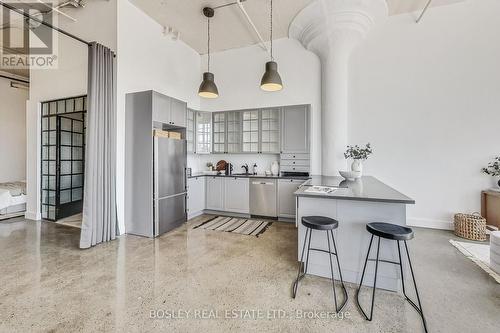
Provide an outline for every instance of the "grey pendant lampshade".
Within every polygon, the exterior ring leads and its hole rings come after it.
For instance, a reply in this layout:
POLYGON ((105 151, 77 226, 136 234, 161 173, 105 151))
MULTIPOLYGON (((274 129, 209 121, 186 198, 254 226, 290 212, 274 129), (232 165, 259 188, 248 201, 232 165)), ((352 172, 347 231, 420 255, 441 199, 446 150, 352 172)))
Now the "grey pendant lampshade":
POLYGON ((267 62, 265 67, 266 69, 261 81, 261 89, 265 91, 280 91, 283 87, 281 78, 277 70, 277 63, 273 61, 267 62))
POLYGON ((265 72, 261 80, 261 89, 265 91, 273 92, 282 90, 283 86, 281 78, 278 72, 278 66, 273 57, 273 0, 271 0, 270 3, 270 61, 267 62, 265 66, 265 72))
POLYGON ((199 89, 198 93, 200 97, 207 98, 217 98, 219 94, 218 91, 217 87, 214 81, 214 74, 209 72, 205 72, 203 75, 203 80, 199 88, 199 89))
POLYGON ((210 31, 210 19, 214 17, 214 9, 209 7, 203 8, 203 13, 207 18, 207 72, 203 73, 203 80, 199 88, 198 95, 203 98, 207 98, 212 99, 219 97, 218 89, 215 83, 214 78, 214 74, 210 72, 210 36, 211 38, 210 31))

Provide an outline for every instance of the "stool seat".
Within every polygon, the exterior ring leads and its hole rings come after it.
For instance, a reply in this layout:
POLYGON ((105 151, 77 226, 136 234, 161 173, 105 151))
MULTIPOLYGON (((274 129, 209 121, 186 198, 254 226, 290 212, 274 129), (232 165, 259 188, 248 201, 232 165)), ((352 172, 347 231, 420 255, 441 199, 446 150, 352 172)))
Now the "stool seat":
POLYGON ((404 241, 413 239, 414 235, 413 230, 410 228, 398 225, 388 223, 376 222, 374 223, 370 223, 366 225, 367 231, 376 236, 392 240, 404 241))
POLYGON ((302 217, 302 224, 306 227, 315 230, 330 230, 337 229, 338 227, 338 221, 334 219, 322 216, 305 216, 307 217, 302 217))

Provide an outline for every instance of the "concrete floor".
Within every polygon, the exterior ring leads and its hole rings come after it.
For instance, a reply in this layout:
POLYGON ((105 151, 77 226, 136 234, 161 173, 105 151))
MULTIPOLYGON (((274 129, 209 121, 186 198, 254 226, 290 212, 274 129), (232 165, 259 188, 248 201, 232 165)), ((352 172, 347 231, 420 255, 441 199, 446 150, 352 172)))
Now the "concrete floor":
MULTIPOLYGON (((299 318, 302 311, 310 315, 324 315, 333 310, 331 284, 326 278, 306 277, 300 286, 296 300, 290 297, 290 287, 296 273, 296 229, 290 224, 274 223, 260 238, 191 228, 208 217, 202 216, 191 221, 186 225, 155 240, 132 236, 124 236, 115 241, 87 250, 78 250, 79 230, 73 227, 14 219, 0 223, 0 332, 85 332, 108 331, 133 332, 165 331, 190 332, 262 331, 279 332, 423 332, 417 313, 396 293, 380 291, 377 295, 374 319, 371 323, 363 320, 353 301, 354 289, 349 288, 350 300, 342 318, 299 318), (161 316, 170 311, 186 319, 150 319, 152 309, 161 316), (240 313, 244 318, 232 319, 240 313)), ((500 325, 500 286, 447 242, 453 236, 450 232, 421 229, 416 229, 416 239, 410 242, 410 247, 430 332, 498 332, 500 325)))

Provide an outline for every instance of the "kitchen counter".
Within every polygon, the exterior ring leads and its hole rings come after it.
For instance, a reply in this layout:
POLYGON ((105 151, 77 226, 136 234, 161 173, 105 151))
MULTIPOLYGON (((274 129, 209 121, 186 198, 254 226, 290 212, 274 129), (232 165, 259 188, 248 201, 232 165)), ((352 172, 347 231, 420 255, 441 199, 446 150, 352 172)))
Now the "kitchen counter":
POLYGON ((275 175, 268 176, 264 175, 240 174, 235 174, 227 175, 223 173, 214 175, 210 174, 198 173, 193 173, 192 175, 187 178, 191 178, 204 177, 222 177, 243 178, 258 178, 279 179, 289 179, 302 180, 306 181, 311 178, 310 177, 284 176, 273 176, 275 175))
MULTIPOLYGON (((298 240, 297 244, 298 260, 300 260, 303 248, 306 229, 301 222, 303 216, 323 216, 333 218, 339 222, 335 237, 344 281, 358 284, 360 279, 371 235, 366 229, 366 224, 372 222, 384 222, 406 226, 406 205, 415 203, 415 201, 375 178, 367 176, 354 181, 347 181, 340 177, 313 176, 294 192, 296 198, 297 212, 296 221, 298 229, 298 240), (327 186, 335 188, 331 193, 309 193, 305 191, 311 186, 327 186)), ((377 287, 388 290, 397 291, 401 283, 400 278, 399 267, 394 265, 379 265, 377 283, 377 287)), ((308 273, 319 276, 330 278, 330 264, 327 255, 320 253, 310 253, 308 273)), ((380 257, 386 260, 399 261, 396 241, 381 240, 380 257)), ((311 242, 311 248, 328 249, 328 245, 325 234, 316 230, 312 235, 311 242)), ((367 265, 364 283, 369 286, 373 286, 374 274, 374 265, 367 265)))
POLYGON ((414 200, 392 188, 374 177, 368 176, 361 177, 355 181, 348 181, 341 177, 313 176, 296 191, 295 195, 299 197, 314 197, 344 200, 350 200, 395 203, 415 204, 414 200), (336 189, 330 193, 315 193, 307 192, 308 186, 324 186, 335 187, 336 189))

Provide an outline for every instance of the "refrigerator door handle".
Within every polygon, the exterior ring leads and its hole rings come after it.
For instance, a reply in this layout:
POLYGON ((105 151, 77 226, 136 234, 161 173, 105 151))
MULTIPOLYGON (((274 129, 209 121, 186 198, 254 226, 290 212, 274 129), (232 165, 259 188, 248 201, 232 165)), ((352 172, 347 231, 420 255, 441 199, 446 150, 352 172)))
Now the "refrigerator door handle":
POLYGON ((186 192, 182 192, 177 194, 172 195, 159 198, 157 199, 159 200, 168 199, 180 196, 187 195, 187 190, 186 192))

